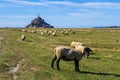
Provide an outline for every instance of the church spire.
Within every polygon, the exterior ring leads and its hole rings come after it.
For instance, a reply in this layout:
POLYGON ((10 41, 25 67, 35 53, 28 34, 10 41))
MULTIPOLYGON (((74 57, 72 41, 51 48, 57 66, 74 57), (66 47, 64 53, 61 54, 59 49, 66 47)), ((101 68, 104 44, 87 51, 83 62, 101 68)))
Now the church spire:
POLYGON ((39 14, 38 13, 38 18, 40 18, 39 14))

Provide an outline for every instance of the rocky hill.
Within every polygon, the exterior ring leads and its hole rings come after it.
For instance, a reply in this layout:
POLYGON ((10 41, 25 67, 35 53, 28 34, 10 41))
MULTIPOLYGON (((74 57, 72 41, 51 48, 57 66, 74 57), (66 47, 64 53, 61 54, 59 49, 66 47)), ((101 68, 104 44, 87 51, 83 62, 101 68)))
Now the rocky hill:
POLYGON ((25 27, 30 28, 54 28, 54 26, 52 26, 44 21, 44 19, 42 19, 38 14, 38 17, 31 21, 32 22, 25 27))

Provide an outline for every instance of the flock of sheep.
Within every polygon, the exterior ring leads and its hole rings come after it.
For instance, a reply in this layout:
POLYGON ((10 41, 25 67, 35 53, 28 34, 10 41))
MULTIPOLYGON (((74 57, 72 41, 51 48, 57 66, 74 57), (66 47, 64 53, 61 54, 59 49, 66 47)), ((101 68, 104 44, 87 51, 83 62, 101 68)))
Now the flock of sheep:
POLYGON ((57 69, 60 70, 59 64, 60 60, 61 59, 65 61, 74 61, 75 67, 75 71, 80 72, 79 65, 79 61, 84 57, 82 56, 86 56, 88 59, 88 57, 91 51, 92 53, 92 51, 90 48, 83 46, 83 44, 79 42, 72 42, 71 45, 72 48, 67 47, 63 46, 56 47, 54 50, 54 56, 51 63, 51 66, 54 70, 54 63, 56 59, 56 61, 57 69))
POLYGON ((49 36, 50 35, 54 36, 55 38, 59 32, 60 33, 64 35, 75 34, 75 31, 74 31, 70 29, 69 30, 67 29, 61 30, 63 31, 52 29, 48 29, 41 31, 40 31, 33 29, 20 29, 22 30, 18 30, 22 32, 33 33, 40 33, 42 36, 47 35, 49 36))
MULTIPOLYGON (((83 43, 78 42, 74 42, 74 40, 71 44, 71 48, 64 46, 59 46, 54 49, 54 56, 51 63, 51 66, 54 70, 54 63, 56 60, 57 69, 60 70, 59 64, 60 60, 61 59, 65 61, 74 61, 75 67, 75 71, 80 72, 79 66, 79 62, 83 57, 84 55, 87 59, 88 57, 92 51, 89 47, 84 46, 83 43)), ((48 34, 48 35, 53 34, 51 35, 56 36, 57 31, 56 30, 54 31, 50 31, 46 30, 43 32, 41 32, 41 35, 48 34)), ((22 35, 21 39, 22 37, 22 41, 23 41, 27 38, 26 37, 25 35, 22 35)), ((64 34, 67 34, 67 31, 63 31, 64 34)), ((34 32, 33 30, 32 32, 34 32)))

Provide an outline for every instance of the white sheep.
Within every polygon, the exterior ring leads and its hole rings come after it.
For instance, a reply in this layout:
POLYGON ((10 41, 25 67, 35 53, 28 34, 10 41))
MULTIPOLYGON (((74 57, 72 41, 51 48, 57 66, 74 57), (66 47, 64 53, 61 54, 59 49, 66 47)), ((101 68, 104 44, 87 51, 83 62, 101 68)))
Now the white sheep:
POLYGON ((54 32, 51 34, 55 37, 56 36, 56 32, 54 32))
MULTIPOLYGON (((87 48, 88 52, 92 52, 92 50, 91 49, 85 46, 79 45, 75 47, 75 49, 79 49, 83 54, 85 52, 83 51, 87 48)), ((84 55, 87 59, 89 57, 90 53, 87 53, 84 55)))
POLYGON ((57 60, 56 62, 57 66, 57 69, 60 70, 59 64, 60 60, 61 59, 65 61, 74 61, 75 67, 75 71, 76 71, 80 72, 79 67, 79 62, 85 54, 89 53, 89 51, 90 53, 89 48, 84 48, 84 52, 81 52, 81 50, 79 50, 79 47, 75 49, 67 47, 61 46, 60 47, 56 47, 54 50, 54 56, 51 63, 51 66, 54 70, 54 61, 57 60))
POLYGON ((25 29, 20 30, 23 32, 27 32, 27 30, 25 29))
POLYGON ((31 33, 36 33, 36 31, 35 30, 31 30, 31 33))
POLYGON ((73 41, 72 43, 71 41, 71 47, 74 48, 80 45, 84 45, 82 44, 84 43, 78 42, 73 41))
POLYGON ((63 33, 64 35, 68 35, 68 31, 66 29, 63 33))
POLYGON ((44 32, 41 32, 42 37, 44 34, 44 32))
POLYGON ((47 32, 47 35, 50 35, 50 32, 47 32))
POLYGON ((21 37, 23 42, 26 38, 26 37, 27 36, 23 35, 21 37))
MULTIPOLYGON (((75 41, 71 42, 71 47, 74 48, 79 48, 81 52, 84 52, 84 48, 88 48, 87 47, 82 45, 84 44, 80 42, 76 42, 75 41)), ((88 58, 90 54, 89 52, 89 54, 85 54, 85 57, 88 58)), ((88 51, 92 52, 92 51, 89 47, 90 50, 88 51)))
POLYGON ((47 30, 45 30, 44 33, 46 34, 50 31, 47 30))

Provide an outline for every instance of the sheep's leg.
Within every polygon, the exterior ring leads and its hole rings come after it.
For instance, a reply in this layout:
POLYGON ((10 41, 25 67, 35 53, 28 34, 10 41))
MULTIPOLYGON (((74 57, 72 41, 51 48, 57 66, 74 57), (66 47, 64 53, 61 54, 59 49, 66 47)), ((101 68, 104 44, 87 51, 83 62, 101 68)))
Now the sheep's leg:
POLYGON ((86 53, 86 58, 88 59, 90 53, 86 53))
POLYGON ((80 72, 79 67, 79 60, 74 60, 75 66, 75 71, 76 71, 80 72))
POLYGON ((60 72, 59 61, 60 63, 60 57, 59 60, 58 58, 56 62, 57 66, 57 68, 60 72))
POLYGON ((22 39, 23 42, 25 39, 22 39))
POLYGON ((88 58, 88 56, 90 55, 86 55, 87 60, 88 58))
POLYGON ((51 66, 54 70, 54 62, 57 58, 55 55, 54 58, 53 57, 51 64, 51 66))
POLYGON ((84 58, 85 56, 88 60, 88 56, 90 55, 86 54, 85 54, 84 58))

